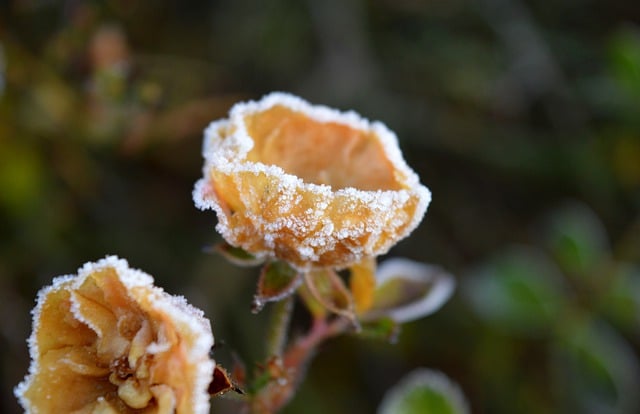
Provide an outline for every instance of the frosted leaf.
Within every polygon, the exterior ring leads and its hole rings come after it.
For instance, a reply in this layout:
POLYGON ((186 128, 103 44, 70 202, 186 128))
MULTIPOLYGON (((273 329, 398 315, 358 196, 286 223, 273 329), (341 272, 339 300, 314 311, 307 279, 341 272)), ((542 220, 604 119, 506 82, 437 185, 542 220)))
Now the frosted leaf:
POLYGON ((440 372, 424 368, 419 368, 410 373, 386 393, 377 411, 378 414, 470 414, 469 406, 460 388, 445 375, 440 372))
POLYGON ((389 317, 399 323, 404 323, 421 318, 437 311, 451 296, 455 287, 455 281, 452 276, 438 267, 424 264, 401 258, 388 259, 380 265, 376 274, 376 287, 371 308, 362 316, 362 320, 372 320, 385 317, 389 317))
POLYGON ((257 287, 257 291, 254 297, 252 312, 257 313, 263 308, 266 302, 279 301, 291 295, 300 286, 302 279, 300 273, 291 267, 287 263, 275 261, 263 265, 257 287))
POLYGON ((353 297, 338 274, 333 269, 321 269, 304 273, 305 284, 311 296, 318 303, 327 310, 347 318, 353 322, 355 327, 359 330, 359 325, 356 319, 353 297))
POLYGON ((28 376, 13 390, 27 413, 46 412, 131 412, 135 409, 144 409, 144 413, 209 413, 209 396, 207 389, 212 377, 215 363, 208 357, 213 341, 210 324, 201 311, 187 304, 183 297, 173 297, 154 285, 152 277, 140 271, 130 269, 126 261, 111 256, 97 262, 84 264, 76 276, 65 276, 54 279, 53 283, 39 292, 36 306, 33 312, 33 331, 29 339, 30 353, 32 359, 28 376))
POLYGON ((211 250, 221 254, 224 257, 230 262, 236 265, 241 266, 256 266, 262 264, 264 260, 253 255, 241 249, 242 248, 235 247, 225 242, 217 244, 211 250))
POLYGON ((213 122, 205 131, 203 150, 205 161, 202 179, 197 182, 194 191, 194 202, 200 209, 214 209, 218 217, 217 229, 229 243, 259 257, 274 257, 287 262, 302 270, 325 267, 346 267, 363 259, 386 253, 390 247, 410 233, 420 222, 430 201, 430 193, 402 158, 395 135, 380 122, 369 122, 353 112, 341 112, 322 106, 314 106, 299 98, 283 93, 273 93, 258 101, 235 104, 228 119, 213 122))

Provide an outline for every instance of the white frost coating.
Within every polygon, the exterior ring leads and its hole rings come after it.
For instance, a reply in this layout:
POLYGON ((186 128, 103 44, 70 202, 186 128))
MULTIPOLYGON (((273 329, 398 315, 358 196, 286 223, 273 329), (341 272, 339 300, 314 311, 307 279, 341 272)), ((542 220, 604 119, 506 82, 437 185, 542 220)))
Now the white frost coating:
MULTIPOLYGON (((182 326, 181 330, 189 332, 191 337, 195 338, 195 345, 189 348, 189 360, 199 360, 195 367, 198 375, 195 379, 192 405, 195 413, 206 414, 210 410, 208 388, 216 363, 207 356, 214 343, 210 323, 202 311, 188 304, 184 297, 168 295, 162 288, 154 286, 154 278, 139 270, 130 268, 126 260, 113 256, 108 256, 98 261, 85 263, 78 271, 78 275, 68 275, 55 278, 50 286, 45 287, 38 292, 36 307, 32 310, 33 320, 33 330, 28 340, 31 363, 27 377, 14 389, 14 393, 28 414, 32 412, 31 402, 23 396, 39 369, 39 362, 40 353, 37 342, 37 333, 40 328, 40 317, 47 296, 54 291, 67 290, 71 291, 71 312, 76 319, 86 324, 100 336, 99 329, 81 314, 77 300, 74 300, 74 291, 80 288, 93 273, 112 268, 117 273, 119 281, 126 287, 128 296, 137 303, 144 299, 148 300, 151 308, 169 316, 172 323, 177 326, 182 326), (142 286, 146 289, 134 289, 142 286)), ((148 346, 147 352, 156 354, 166 350, 166 344, 153 342, 148 346)))
MULTIPOLYGON (((200 357, 196 368, 198 374, 195 379, 194 384, 193 401, 194 413, 208 414, 210 410, 210 397, 207 390, 215 368, 215 362, 211 359, 202 357, 208 355, 214 343, 214 339, 209 321, 205 317, 203 312, 187 303, 185 297, 168 295, 160 288, 153 286, 153 292, 154 300, 152 301, 153 307, 170 316, 173 324, 186 326, 191 335, 196 337, 195 343, 190 350, 193 359, 200 357)), ((164 344, 160 343, 152 343, 147 347, 147 352, 154 354, 163 352, 164 344)))
POLYGON ((435 391, 440 394, 446 396, 446 400, 450 403, 452 411, 451 412, 457 414, 469 414, 470 410, 467 402, 460 388, 444 374, 438 371, 425 368, 420 368, 411 372, 387 392, 378 408, 377 414, 396 414, 409 394, 414 395, 414 392, 420 389, 431 390, 435 391))
MULTIPOLYGON (((71 289, 79 289, 93 273, 113 268, 118 275, 119 280, 127 289, 128 296, 138 303, 142 298, 134 294, 132 288, 144 286, 150 290, 144 292, 145 296, 149 295, 154 299, 150 301, 153 308, 171 316, 171 320, 177 324, 186 325, 190 331, 198 333, 195 351, 199 354, 207 354, 213 345, 214 340, 209 322, 205 317, 203 312, 187 303, 185 297, 169 295, 162 288, 155 286, 153 277, 140 270, 130 268, 127 261, 114 256, 108 256, 96 262, 87 262, 78 272, 78 276, 74 279, 71 289)), ((85 320, 83 316, 77 311, 77 303, 72 302, 72 312, 77 319, 92 327, 89 320, 85 320)))
POLYGON ((84 264, 78 271, 78 275, 75 280, 73 288, 79 288, 91 274, 111 268, 113 268, 119 276, 119 280, 128 288, 132 288, 138 286, 152 286, 154 281, 151 276, 139 270, 130 268, 127 261, 116 256, 108 256, 95 262, 89 262, 84 264))
POLYGON ((399 323, 409 322, 432 314, 442 307, 451 296, 455 287, 455 279, 439 267, 425 264, 402 258, 394 258, 384 261, 378 268, 376 274, 376 285, 381 286, 393 279, 402 279, 425 284, 432 284, 431 289, 419 300, 390 309, 376 310, 375 303, 370 315, 365 315, 365 319, 378 317, 380 313, 390 317, 399 323))
POLYGON ((244 248, 259 257, 277 255, 272 250, 278 247, 279 236, 284 229, 299 237, 299 245, 294 248, 304 263, 292 263, 299 268, 315 267, 314 262, 343 241, 350 253, 334 265, 344 266, 359 260, 364 256, 374 256, 386 253, 391 246, 415 229, 425 213, 431 198, 429 190, 420 184, 418 176, 410 169, 402 157, 396 135, 380 122, 370 122, 352 111, 342 112, 320 105, 312 105, 298 97, 275 91, 260 100, 237 104, 231 109, 229 119, 212 122, 204 131, 203 155, 205 160, 203 171, 204 177, 196 183, 193 193, 194 204, 201 209, 214 209, 218 217, 217 229, 230 244, 244 248), (281 106, 304 115, 317 122, 341 124, 364 133, 371 133, 380 144, 386 160, 391 164, 394 175, 403 189, 366 191, 351 187, 334 190, 328 185, 306 182, 278 166, 249 161, 246 157, 255 144, 249 133, 245 121, 247 116, 263 112, 275 106, 281 106), (297 217, 305 222, 275 220, 264 216, 261 211, 244 211, 251 226, 247 228, 237 228, 231 223, 224 206, 224 194, 217 194, 210 177, 213 173, 233 178, 243 205, 247 209, 259 202, 278 206, 278 211, 285 215, 308 194, 313 194, 315 204, 306 215, 297 217), (260 190, 249 186, 242 179, 248 175, 263 176, 278 184, 269 190, 278 194, 266 201, 260 190), (349 217, 355 214, 359 222, 345 228, 346 217, 340 227, 326 217, 326 210, 332 205, 339 209, 336 213, 349 217), (369 233, 377 237, 368 237, 364 245, 349 246, 351 239, 360 238, 369 233), (416 204, 410 216, 401 211, 411 202, 416 204), (257 238, 262 238, 264 246, 260 247, 257 238), (348 198, 348 202, 336 202, 348 198), (384 240, 380 241, 384 231, 384 240))
POLYGON ((71 275, 65 275, 54 278, 51 285, 40 289, 37 295, 36 306, 31 310, 32 320, 32 332, 27 341, 31 363, 29 367, 28 374, 23 381, 14 388, 14 394, 27 413, 32 412, 31 403, 24 395, 32 379, 40 369, 38 357, 40 353, 38 344, 36 334, 40 327, 40 317, 45 300, 48 295, 53 292, 66 289, 72 282, 75 276, 71 275))

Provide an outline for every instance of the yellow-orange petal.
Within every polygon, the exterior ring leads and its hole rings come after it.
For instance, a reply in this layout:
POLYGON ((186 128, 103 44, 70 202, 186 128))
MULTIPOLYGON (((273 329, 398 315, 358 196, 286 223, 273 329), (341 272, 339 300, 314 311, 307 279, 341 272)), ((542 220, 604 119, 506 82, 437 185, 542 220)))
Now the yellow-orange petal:
POLYGON ((355 309, 358 314, 361 314, 370 309, 371 305, 373 304, 376 282, 376 262, 374 258, 366 258, 360 262, 355 264, 350 267, 350 288, 354 301, 355 309))
POLYGON ((80 269, 77 276, 66 276, 54 279, 53 284, 41 290, 34 311, 33 331, 29 340, 31 359, 29 373, 23 382, 16 387, 15 393, 27 413, 63 412, 68 413, 153 413, 204 414, 209 412, 208 385, 212 378, 214 365, 208 354, 214 342, 209 322, 200 311, 188 305, 184 299, 169 295, 153 285, 153 279, 147 274, 129 268, 127 262, 111 256, 94 263, 88 263, 80 269))
POLYGON ((380 122, 369 122, 353 112, 341 112, 322 106, 313 106, 299 98, 284 93, 273 93, 256 102, 240 103, 232 108, 229 119, 214 122, 206 129, 203 150, 205 160, 204 177, 195 185, 194 200, 198 208, 215 210, 218 217, 218 230, 228 242, 258 256, 269 256, 284 260, 301 269, 325 267, 343 267, 384 253, 399 240, 407 236, 420 222, 430 201, 430 193, 402 158, 395 135, 380 122))

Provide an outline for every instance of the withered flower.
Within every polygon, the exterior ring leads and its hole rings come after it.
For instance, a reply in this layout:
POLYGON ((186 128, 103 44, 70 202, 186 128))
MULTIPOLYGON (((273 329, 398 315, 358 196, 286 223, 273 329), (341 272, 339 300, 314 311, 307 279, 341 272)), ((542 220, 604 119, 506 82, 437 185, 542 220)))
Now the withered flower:
POLYGON ((341 112, 322 106, 313 106, 301 99, 284 93, 272 93, 259 101, 236 104, 231 110, 229 118, 214 122, 206 129, 203 150, 205 159, 204 176, 195 186, 194 200, 199 209, 215 209, 218 217, 217 229, 229 243, 259 257, 270 257, 285 261, 302 270, 327 267, 343 268, 384 253, 399 240, 408 235, 420 222, 430 200, 430 193, 403 159, 394 134, 381 123, 368 121, 353 112, 341 112))
POLYGON ((153 278, 141 271, 130 269, 126 261, 115 257, 108 257, 95 263, 86 263, 79 271, 77 276, 64 276, 56 278, 51 285, 40 290, 33 314, 33 331, 29 339, 30 352, 32 360, 28 376, 14 390, 26 413, 209 413, 209 396, 207 390, 215 365, 208 355, 214 340, 210 324, 201 311, 187 304, 184 298, 172 296, 153 285, 153 278))

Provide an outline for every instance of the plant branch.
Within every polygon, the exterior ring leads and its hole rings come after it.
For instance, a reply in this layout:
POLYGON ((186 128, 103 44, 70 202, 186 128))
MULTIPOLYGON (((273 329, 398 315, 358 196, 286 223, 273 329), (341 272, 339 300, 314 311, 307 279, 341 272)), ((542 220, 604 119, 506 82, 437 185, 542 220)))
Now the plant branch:
POLYGON ((323 318, 316 318, 307 335, 299 339, 289 346, 286 352, 281 357, 271 358, 266 367, 272 377, 269 383, 262 388, 252 399, 250 411, 254 414, 272 414, 277 412, 289 402, 295 393, 305 374, 309 362, 320 344, 332 337, 345 332, 352 324, 348 319, 340 317, 329 323, 323 318))
POLYGON ((292 295, 284 299, 274 303, 267 332, 266 345, 267 358, 270 358, 274 356, 281 356, 284 349, 287 338, 287 333, 293 309, 294 300, 292 295))

